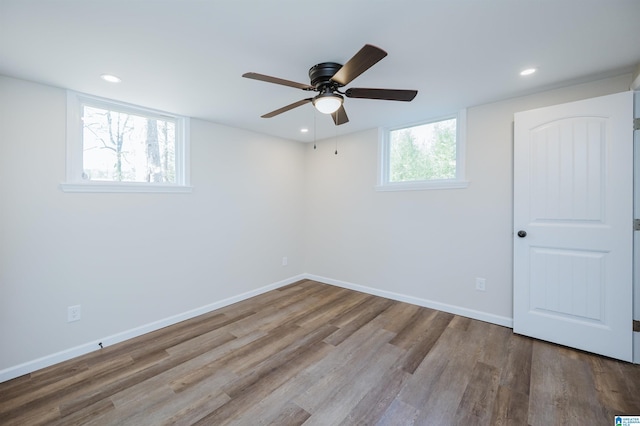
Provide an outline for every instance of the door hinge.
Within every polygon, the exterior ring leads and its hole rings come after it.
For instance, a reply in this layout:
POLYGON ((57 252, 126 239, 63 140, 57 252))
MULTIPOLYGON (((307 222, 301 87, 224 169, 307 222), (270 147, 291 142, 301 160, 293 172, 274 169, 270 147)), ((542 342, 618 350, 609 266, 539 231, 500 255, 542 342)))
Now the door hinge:
POLYGON ((636 332, 640 332, 640 321, 636 320, 633 320, 633 331, 636 332))
POLYGON ((633 124, 634 131, 635 130, 640 130, 640 118, 635 118, 633 124))
POLYGON ((636 231, 640 231, 640 219, 634 219, 633 222, 633 230, 636 231))

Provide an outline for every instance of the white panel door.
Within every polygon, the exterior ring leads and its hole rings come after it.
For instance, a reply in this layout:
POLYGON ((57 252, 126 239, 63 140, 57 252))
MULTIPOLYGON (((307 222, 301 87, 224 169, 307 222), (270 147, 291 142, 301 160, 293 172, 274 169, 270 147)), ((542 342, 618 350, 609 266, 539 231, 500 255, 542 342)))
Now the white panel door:
POLYGON ((514 177, 514 332, 572 347, 628 361, 632 360, 633 136, 633 92, 626 92, 597 98, 523 112, 515 114, 514 177))

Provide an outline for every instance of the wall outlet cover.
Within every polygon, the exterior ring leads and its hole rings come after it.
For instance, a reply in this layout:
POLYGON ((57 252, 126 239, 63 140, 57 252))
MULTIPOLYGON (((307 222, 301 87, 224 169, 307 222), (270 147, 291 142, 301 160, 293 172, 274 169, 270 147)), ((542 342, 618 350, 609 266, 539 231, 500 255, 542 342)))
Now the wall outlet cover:
POLYGON ((67 311, 68 315, 68 322, 72 322, 77 321, 81 319, 81 306, 79 305, 75 305, 73 306, 69 306, 67 311))

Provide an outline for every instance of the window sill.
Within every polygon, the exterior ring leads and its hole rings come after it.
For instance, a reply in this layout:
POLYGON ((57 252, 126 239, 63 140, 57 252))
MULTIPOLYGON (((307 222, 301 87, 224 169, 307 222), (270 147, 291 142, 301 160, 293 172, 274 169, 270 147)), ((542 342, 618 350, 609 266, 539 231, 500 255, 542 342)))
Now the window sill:
POLYGON ((60 187, 63 192, 80 193, 78 192, 87 193, 192 193, 193 187, 189 186, 140 183, 131 182, 125 183, 99 182, 91 182, 89 183, 61 183, 60 187))
POLYGON ((467 188, 469 184, 469 181, 459 180, 441 180, 443 181, 420 182, 411 182, 389 183, 375 186, 375 190, 380 192, 391 191, 425 190, 457 189, 467 188))

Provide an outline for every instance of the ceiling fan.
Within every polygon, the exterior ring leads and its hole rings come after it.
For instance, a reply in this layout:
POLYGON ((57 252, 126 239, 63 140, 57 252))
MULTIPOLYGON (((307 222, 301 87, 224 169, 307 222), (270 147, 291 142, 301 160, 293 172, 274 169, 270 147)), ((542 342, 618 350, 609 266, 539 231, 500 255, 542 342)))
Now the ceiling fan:
POLYGON ((417 90, 404 90, 369 88, 350 88, 343 92, 339 89, 344 87, 387 55, 385 51, 375 46, 367 44, 343 65, 332 62, 325 62, 315 65, 309 69, 310 84, 305 84, 252 72, 244 73, 242 77, 268 82, 301 89, 307 91, 314 91, 320 93, 312 98, 303 99, 263 115, 262 118, 270 118, 295 108, 311 102, 319 112, 331 115, 336 126, 349 122, 343 103, 344 97, 400 101, 412 101, 417 94, 417 90))

